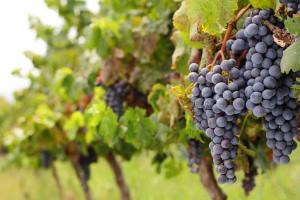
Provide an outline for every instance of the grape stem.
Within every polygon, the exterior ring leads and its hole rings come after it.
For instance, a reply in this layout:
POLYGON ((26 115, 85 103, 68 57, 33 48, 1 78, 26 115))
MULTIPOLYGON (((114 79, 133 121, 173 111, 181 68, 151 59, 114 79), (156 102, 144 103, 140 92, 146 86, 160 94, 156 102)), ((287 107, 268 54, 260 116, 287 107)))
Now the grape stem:
POLYGON ((275 43, 284 48, 294 43, 296 39, 296 37, 294 35, 289 33, 288 31, 284 29, 280 29, 280 28, 274 25, 270 22, 268 21, 264 21, 264 23, 270 30, 273 34, 273 36, 275 43))
POLYGON ((244 59, 245 59, 248 52, 248 50, 244 50, 241 55, 237 58, 237 66, 241 66, 240 65, 244 59))
POLYGON ((249 118, 251 114, 249 111, 244 118, 242 124, 241 130, 240 132, 240 136, 241 138, 241 134, 242 136, 245 131, 246 125, 248 121, 248 117, 249 118))
POLYGON ((241 9, 237 14, 228 24, 226 32, 222 43, 221 50, 224 53, 226 49, 226 43, 229 38, 230 38, 231 34, 231 33, 235 27, 238 20, 251 8, 251 4, 248 4, 248 5, 241 9))
POLYGON ((225 60, 224 52, 221 50, 219 50, 214 58, 214 59, 212 63, 208 65, 208 69, 211 70, 215 64, 218 58, 221 56, 222 61, 225 60))
POLYGON ((209 66, 209 68, 210 68, 215 65, 216 61, 220 58, 221 55, 222 62, 225 58, 224 53, 225 53, 226 47, 226 43, 229 38, 230 40, 231 34, 232 32, 235 27, 238 20, 251 8, 251 4, 249 4, 243 8, 236 14, 232 20, 228 23, 226 32, 222 42, 221 48, 217 53, 213 61, 209 66))
POLYGON ((241 143, 239 143, 238 146, 246 155, 253 157, 255 157, 256 154, 255 151, 252 150, 247 148, 246 146, 241 143))

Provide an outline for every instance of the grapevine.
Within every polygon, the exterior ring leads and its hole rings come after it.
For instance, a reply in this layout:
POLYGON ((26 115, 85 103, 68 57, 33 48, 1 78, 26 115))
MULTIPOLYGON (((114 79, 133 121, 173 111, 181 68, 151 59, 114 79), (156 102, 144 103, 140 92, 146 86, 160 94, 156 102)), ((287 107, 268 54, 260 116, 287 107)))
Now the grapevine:
POLYGON ((188 165, 192 173, 199 173, 199 165, 201 161, 201 151, 200 142, 196 140, 192 139, 189 139, 188 142, 188 165))
MULTIPOLYGON (((283 181, 278 181, 278 192, 284 191, 287 198, 293 199, 297 187, 288 187, 289 195, 284 181, 296 185, 297 168, 297 143, 299 139, 300 56, 300 0, 216 0, 212 1, 198 0, 98 1, 100 9, 91 11, 88 1, 45 1, 46 5, 60 16, 62 24, 56 26, 46 25, 38 18, 30 17, 30 25, 38 39, 44 42, 47 49, 41 54, 26 50, 25 54, 31 61, 34 69, 27 74, 20 70, 15 70, 13 74, 28 81, 28 85, 15 92, 13 102, 0 98, 0 169, 13 166, 34 170, 42 169, 41 173, 51 169, 60 199, 67 199, 72 192, 72 185, 65 185, 64 163, 72 168, 83 193, 85 200, 102 199, 106 197, 116 198, 112 191, 118 188, 121 200, 144 199, 149 189, 150 199, 159 195, 162 199, 169 198, 164 176, 171 178, 166 181, 181 190, 173 189, 174 196, 178 194, 191 199, 207 199, 207 195, 214 200, 226 200, 228 188, 242 187, 246 196, 260 194, 264 187, 268 188, 271 181, 260 181, 267 176, 261 175, 273 170, 279 165, 293 163, 277 169, 279 173, 289 173, 289 167, 294 172, 292 176, 282 176, 272 173, 276 180, 285 177, 283 181), (114 178, 105 180, 104 172, 100 171, 102 163, 108 166, 114 178), (192 191, 194 181, 199 181, 207 193, 192 191), (109 180, 118 187, 104 187, 90 184, 110 184, 109 180), (152 190, 152 179, 160 190, 152 190), (156 172, 160 178, 153 177, 152 172, 156 172), (174 181, 179 174, 182 181, 174 181), (187 169, 193 174, 181 173, 187 169), (223 188, 220 184, 233 184, 223 188), (98 167, 90 167, 94 162, 98 167), (189 191, 183 191, 187 185, 189 191), (193 179, 189 176, 200 176, 193 179), (147 168, 154 166, 155 170, 147 168), (256 184, 260 190, 255 189, 256 184)), ((268 198, 278 198, 276 189, 268 198)))
MULTIPOLYGON (((264 23, 266 21, 277 27, 282 29, 284 25, 274 15, 273 10, 269 9, 262 10, 254 9, 245 20, 244 27, 237 32, 235 38, 228 40, 224 39, 223 43, 226 43, 226 48, 230 53, 231 58, 228 60, 224 59, 224 46, 222 45, 221 50, 217 52, 215 58, 211 64, 204 68, 200 69, 196 63, 192 63, 189 67, 190 72, 189 77, 190 82, 194 83, 191 100, 193 105, 193 110, 197 128, 204 131, 205 133, 212 141, 209 146, 210 147, 213 160, 220 175, 218 179, 219 183, 231 183, 236 182, 234 160, 236 157, 237 151, 239 128, 237 127, 236 120, 246 114, 247 110, 251 112, 256 118, 264 117, 265 121, 264 126, 266 130, 267 146, 273 150, 273 158, 274 162, 283 163, 289 162, 289 154, 297 147, 294 139, 297 133, 297 125, 296 114, 299 108, 294 95, 290 88, 295 83, 296 73, 290 73, 286 75, 282 75, 280 69, 280 62, 284 49, 274 42, 272 32, 264 23), (221 54, 222 62, 218 65, 214 65, 221 54), (245 56, 245 59, 238 63, 234 58, 240 58, 245 56)), ((224 37, 228 39, 228 31, 224 37)))

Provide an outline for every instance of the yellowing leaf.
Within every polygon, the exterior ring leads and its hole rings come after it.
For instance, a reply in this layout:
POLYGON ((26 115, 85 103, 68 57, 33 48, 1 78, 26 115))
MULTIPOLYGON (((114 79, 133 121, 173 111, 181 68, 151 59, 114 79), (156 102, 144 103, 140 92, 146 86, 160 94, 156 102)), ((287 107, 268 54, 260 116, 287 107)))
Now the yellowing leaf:
POLYGON ((275 8, 276 6, 276 0, 249 0, 253 7, 258 8, 275 8))
POLYGON ((188 32, 189 28, 189 21, 186 10, 186 3, 187 2, 183 1, 180 8, 174 13, 173 19, 173 23, 174 27, 180 31, 184 32, 188 32))
POLYGON ((188 17, 191 23, 197 23, 201 30, 212 35, 220 35, 224 31, 227 24, 233 17, 235 12, 238 8, 238 0, 186 0, 188 17))
POLYGON ((67 133, 67 137, 71 140, 74 140, 76 137, 77 133, 79 129, 79 128, 83 127, 85 123, 83 114, 79 111, 74 111, 76 112, 73 112, 70 118, 65 122, 64 129, 67 133))
POLYGON ((35 112, 33 116, 33 121, 38 124, 42 125, 48 128, 52 128, 55 124, 58 119, 59 119, 60 115, 52 111, 47 104, 42 104, 40 105, 39 105, 35 112))
POLYGON ((183 86, 177 85, 178 86, 173 86, 171 89, 171 91, 177 98, 180 104, 183 108, 186 111, 191 113, 192 109, 192 105, 187 92, 183 86))

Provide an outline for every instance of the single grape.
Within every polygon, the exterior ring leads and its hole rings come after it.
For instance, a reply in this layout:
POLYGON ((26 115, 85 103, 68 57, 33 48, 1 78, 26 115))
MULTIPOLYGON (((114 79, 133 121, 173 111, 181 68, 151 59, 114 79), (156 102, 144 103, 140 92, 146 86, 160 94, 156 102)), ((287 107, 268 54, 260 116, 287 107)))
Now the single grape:
POLYGON ((198 72, 198 68, 199 68, 198 64, 194 63, 191 63, 189 67, 189 71, 192 72, 198 72))
POLYGON ((249 24, 246 28, 244 32, 245 32, 245 34, 248 38, 254 36, 258 33, 258 28, 257 24, 251 23, 253 24, 249 24))
POLYGON ((212 94, 212 89, 208 87, 207 87, 203 88, 203 90, 201 91, 201 95, 206 98, 211 96, 212 94))
POLYGON ((259 104, 262 100, 262 94, 259 92, 253 92, 250 97, 250 101, 255 104, 259 104))

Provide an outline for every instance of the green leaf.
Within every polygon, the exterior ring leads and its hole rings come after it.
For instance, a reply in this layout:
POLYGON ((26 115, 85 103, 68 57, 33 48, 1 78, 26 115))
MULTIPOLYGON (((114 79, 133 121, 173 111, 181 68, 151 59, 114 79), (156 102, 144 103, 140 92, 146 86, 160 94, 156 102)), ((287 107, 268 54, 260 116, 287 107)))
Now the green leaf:
POLYGON ((88 128, 93 127, 95 128, 96 127, 99 125, 100 125, 103 115, 105 112, 106 106, 104 102, 102 101, 98 101, 100 102, 92 102, 88 109, 86 110, 85 115, 88 126, 88 128))
POLYGON ((112 32, 115 36, 120 37, 121 37, 121 34, 119 30, 120 28, 120 24, 122 20, 115 20, 108 17, 102 17, 99 19, 95 19, 92 24, 92 26, 97 27, 98 27, 102 30, 108 30, 112 32))
MULTIPOLYGON (((199 49, 203 48, 203 47, 205 43, 205 39, 207 38, 203 37, 200 41, 192 41, 192 37, 191 39, 192 33, 194 31, 191 27, 190 33, 182 32, 179 33, 178 40, 182 40, 187 46, 191 48, 195 48, 199 49)), ((201 34, 197 34, 197 36, 202 36, 201 34)))
POLYGON ((238 7, 238 0, 213 0, 215 1, 209 0, 186 0, 188 17, 189 17, 191 24, 198 23, 198 30, 201 30, 212 35, 220 35, 225 29, 228 22, 233 18, 234 14, 238 7))
POLYGON ((300 17, 296 17, 292 18, 288 18, 287 20, 285 20, 284 24, 285 22, 285 26, 289 32, 289 33, 293 34, 297 36, 299 36, 300 32, 300 17))
MULTIPOLYGON (((186 45, 186 43, 191 43, 191 42, 188 37, 187 40, 188 41, 183 41, 180 35, 181 32, 177 31, 175 31, 172 35, 171 39, 175 46, 175 50, 173 51, 172 58, 172 67, 170 67, 174 70, 176 70, 182 73, 184 73, 187 71, 186 64, 188 59, 189 49, 186 45), (184 69, 181 69, 182 68, 184 69)), ((188 35, 184 32, 181 33, 185 34, 186 36, 188 35)))
MULTIPOLYGON (((187 10, 186 1, 183 1, 180 8, 176 11, 173 17, 173 23, 174 27, 179 31, 174 32, 172 36, 172 40, 176 47, 175 51, 173 55, 173 64, 175 63, 174 56, 177 60, 177 58, 182 58, 184 54, 185 55, 187 47, 187 46, 193 48, 199 48, 199 49, 203 47, 205 42, 208 38, 208 35, 198 30, 199 20, 198 21, 196 16, 195 20, 192 16, 189 19, 187 10)), ((180 61, 187 62, 187 61, 186 57, 185 59, 181 59, 180 61)))
POLYGON ((140 148, 145 147, 145 148, 149 147, 153 144, 154 140, 154 137, 157 132, 157 124, 150 118, 145 116, 145 110, 138 108, 133 108, 135 109, 129 108, 131 109, 127 109, 123 116, 122 116, 120 120, 125 141, 131 144, 137 148, 140 148))
POLYGON ((104 141, 110 145, 111 147, 117 140, 117 132, 118 122, 117 115, 113 112, 111 108, 107 107, 107 108, 102 118, 100 127, 99 128, 99 132, 102 137, 103 137, 104 141))
POLYGON ((249 4, 249 0, 239 0, 238 3, 239 10, 240 9, 244 7, 249 4))
POLYGON ((275 9, 276 5, 276 0, 249 0, 253 7, 256 8, 271 8, 275 9))
POLYGON ((203 132, 198 130, 195 125, 195 122, 194 122, 192 117, 187 112, 185 116, 186 121, 186 125, 184 129, 183 130, 184 135, 189 137, 190 138, 195 138, 199 139, 199 135, 202 134, 203 134, 203 132))
POLYGON ((80 127, 84 127, 84 125, 85 123, 83 114, 79 111, 74 111, 76 112, 73 112, 70 118, 65 122, 64 129, 67 133, 67 135, 68 139, 73 140, 75 139, 78 131, 80 127))
POLYGON ((54 112, 47 104, 43 104, 39 105, 35 112, 33 116, 33 121, 38 124, 45 126, 47 128, 51 128, 55 125, 56 121, 60 118, 60 115, 59 114, 54 112))
POLYGON ((54 78, 54 89, 57 94, 62 98, 66 100, 74 100, 78 99, 81 91, 82 91, 82 88, 83 84, 79 81, 81 80, 76 80, 73 74, 73 70, 67 67, 65 67, 58 70, 57 71, 54 78))
POLYGON ((158 101, 161 96, 165 96, 166 94, 166 89, 164 85, 160 84, 155 84, 152 88, 150 94, 148 96, 148 101, 151 105, 153 107, 154 111, 158 112, 160 110, 159 108, 158 101))
POLYGON ((300 70, 300 58, 299 60, 300 52, 300 39, 298 38, 295 43, 294 43, 290 46, 283 52, 283 56, 281 62, 281 71, 285 73, 289 73, 291 71, 295 72, 300 70))
POLYGON ((167 178, 171 178, 176 176, 179 175, 183 168, 183 163, 178 161, 178 160, 173 159, 169 159, 164 163, 163 168, 164 166, 165 177, 167 178))

